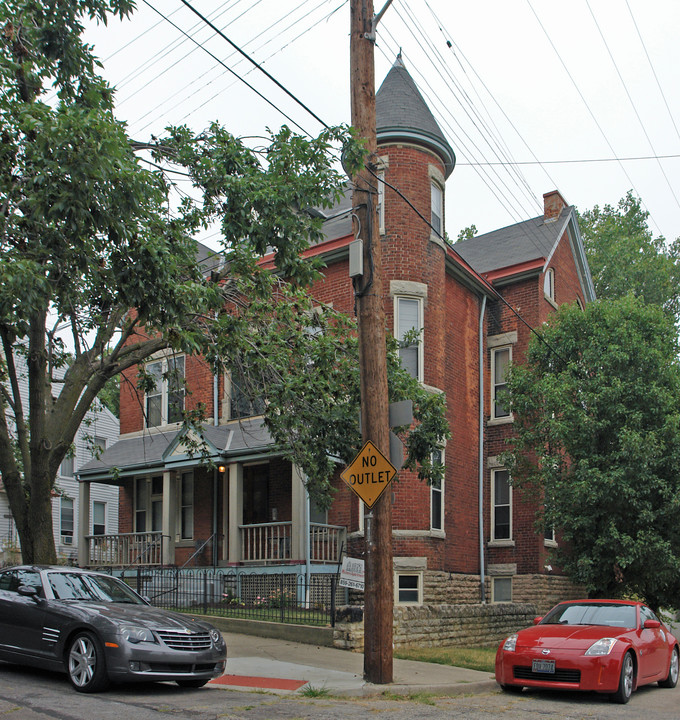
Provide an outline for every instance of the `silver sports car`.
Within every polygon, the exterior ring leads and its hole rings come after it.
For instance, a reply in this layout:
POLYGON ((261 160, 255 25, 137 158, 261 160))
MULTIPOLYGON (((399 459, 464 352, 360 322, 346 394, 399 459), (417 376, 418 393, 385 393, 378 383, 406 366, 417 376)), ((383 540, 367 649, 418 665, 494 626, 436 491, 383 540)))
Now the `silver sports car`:
POLYGON ((97 692, 118 681, 175 681, 182 687, 198 688, 225 671, 226 645, 219 631, 208 623, 180 614, 153 607, 124 583, 109 575, 65 567, 19 566, 0 571, 0 659, 12 663, 35 666, 67 673, 74 688, 80 692, 97 692))

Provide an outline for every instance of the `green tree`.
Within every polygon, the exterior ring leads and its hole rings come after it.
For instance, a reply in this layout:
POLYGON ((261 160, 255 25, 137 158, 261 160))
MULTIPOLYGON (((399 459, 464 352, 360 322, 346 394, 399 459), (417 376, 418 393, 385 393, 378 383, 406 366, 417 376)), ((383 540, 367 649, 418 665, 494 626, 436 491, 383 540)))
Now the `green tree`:
POLYGON ((464 228, 459 232, 457 237, 456 242, 459 242, 463 240, 469 239, 476 236, 478 232, 477 227, 473 224, 464 228))
MULTIPOLYGON (((260 367, 261 391, 268 400, 266 421, 276 441, 308 474, 312 493, 324 497, 331 465, 308 453, 304 443, 317 438, 340 455, 349 453, 347 438, 355 437, 342 422, 358 413, 352 375, 347 321, 329 308, 323 333, 316 330, 316 304, 304 288, 317 277, 319 263, 300 257, 307 245, 322 238, 321 220, 302 210, 310 206, 329 207, 338 199, 344 182, 333 160, 334 148, 343 147, 348 165, 361 160, 361 151, 346 128, 331 129, 310 140, 282 128, 260 150, 251 150, 216 123, 199 134, 177 126, 149 144, 132 142, 114 115, 113 92, 97 74, 98 63, 80 38, 84 16, 106 22, 107 15, 127 16, 134 9, 130 0, 11 0, 0 5, 0 264, 0 470, 27 563, 56 561, 51 522, 51 495, 56 474, 89 407, 111 380, 137 365, 141 387, 149 382, 143 362, 161 349, 202 355, 216 368, 238 369, 241 358, 253 359, 252 378, 260 367), (225 264, 209 273, 197 260, 196 232, 218 223, 225 264), (179 170, 190 178, 193 191, 174 204, 173 172, 179 170), (25 356, 27 394, 22 392, 16 357, 25 356), (143 147, 154 161, 146 170, 136 153, 143 147), (257 261, 271 252, 274 265, 265 267, 257 261), (46 101, 49 87, 57 92, 54 101, 46 101)), ((424 438, 445 437, 441 404, 424 397, 423 423, 412 434, 410 462, 423 461, 422 475, 435 476, 441 469, 430 467, 424 438)), ((403 389, 404 373, 397 368, 392 384, 403 389)), ((186 423, 201 423, 200 412, 186 416, 186 423)))
POLYGON ((648 226, 649 213, 643 209, 640 200, 630 191, 619 202, 617 208, 607 204, 602 209, 598 206, 579 215, 579 223, 589 264, 598 298, 616 299, 631 294, 642 299, 646 303, 660 306, 673 316, 677 323, 680 319, 680 238, 669 244, 661 237, 654 238, 648 226))
POLYGON ((575 582, 582 583, 593 597, 633 594, 643 597, 654 607, 678 607, 680 584, 680 474, 680 370, 676 329, 672 321, 661 309, 629 296, 620 300, 591 303, 583 311, 575 306, 562 306, 543 327, 544 343, 532 337, 525 364, 513 367, 508 383, 517 436, 506 458, 515 482, 523 492, 535 492, 545 503, 545 514, 537 520, 541 527, 554 527, 562 537, 556 559, 575 582))

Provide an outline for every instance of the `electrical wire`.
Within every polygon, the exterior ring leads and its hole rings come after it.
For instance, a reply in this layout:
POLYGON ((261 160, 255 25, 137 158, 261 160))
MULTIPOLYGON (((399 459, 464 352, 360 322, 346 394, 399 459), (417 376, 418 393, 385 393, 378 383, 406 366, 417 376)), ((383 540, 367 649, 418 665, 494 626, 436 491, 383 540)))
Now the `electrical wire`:
POLYGON ((329 125, 327 124, 315 113, 273 76, 250 56, 230 39, 220 30, 205 16, 195 9, 188 0, 179 0, 195 14, 218 35, 227 42, 250 62, 270 80, 323 126, 324 128, 329 129, 329 125))
MULTIPOLYGON (((607 51, 621 83, 624 89, 635 115, 646 138, 653 153, 656 155, 656 151, 649 135, 631 95, 627 85, 616 62, 599 23, 591 7, 589 0, 585 0, 587 6, 607 51)), ((680 210, 680 201, 673 188, 665 171, 661 162, 657 158, 657 164, 678 207, 680 210)))
MULTIPOLYGON (((217 62, 223 66, 263 100, 277 111, 299 129, 306 135, 311 136, 308 132, 291 117, 280 108, 272 101, 264 95, 234 71, 221 60, 206 48, 191 37, 190 39, 198 45, 211 57, 217 62)), ((147 0, 143 0, 147 5, 164 19, 185 35, 187 35, 183 30, 151 4, 147 0)), ((183 2, 186 0, 180 0, 183 2)))

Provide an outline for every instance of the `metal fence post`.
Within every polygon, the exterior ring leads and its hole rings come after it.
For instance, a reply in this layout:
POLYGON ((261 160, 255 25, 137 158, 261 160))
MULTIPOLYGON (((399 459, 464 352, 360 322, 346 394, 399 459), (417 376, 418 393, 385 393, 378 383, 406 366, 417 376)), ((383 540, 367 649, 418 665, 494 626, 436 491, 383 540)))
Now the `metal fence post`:
POLYGON ((331 601, 330 603, 331 627, 335 627, 336 605, 336 577, 331 575, 331 601))

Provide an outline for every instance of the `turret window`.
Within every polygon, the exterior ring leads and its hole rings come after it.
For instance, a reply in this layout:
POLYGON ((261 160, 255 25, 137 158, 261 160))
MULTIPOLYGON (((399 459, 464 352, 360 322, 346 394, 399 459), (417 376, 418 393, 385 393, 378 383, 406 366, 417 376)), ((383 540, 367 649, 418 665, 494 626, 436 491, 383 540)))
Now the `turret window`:
POLYGON ((399 354, 402 366, 415 378, 422 381, 422 341, 421 337, 423 324, 422 315, 422 299, 411 297, 395 297, 396 333, 397 339, 400 343, 399 354))
POLYGON ((443 236, 443 189, 437 182, 431 182, 431 224, 434 231, 438 236, 443 236))

